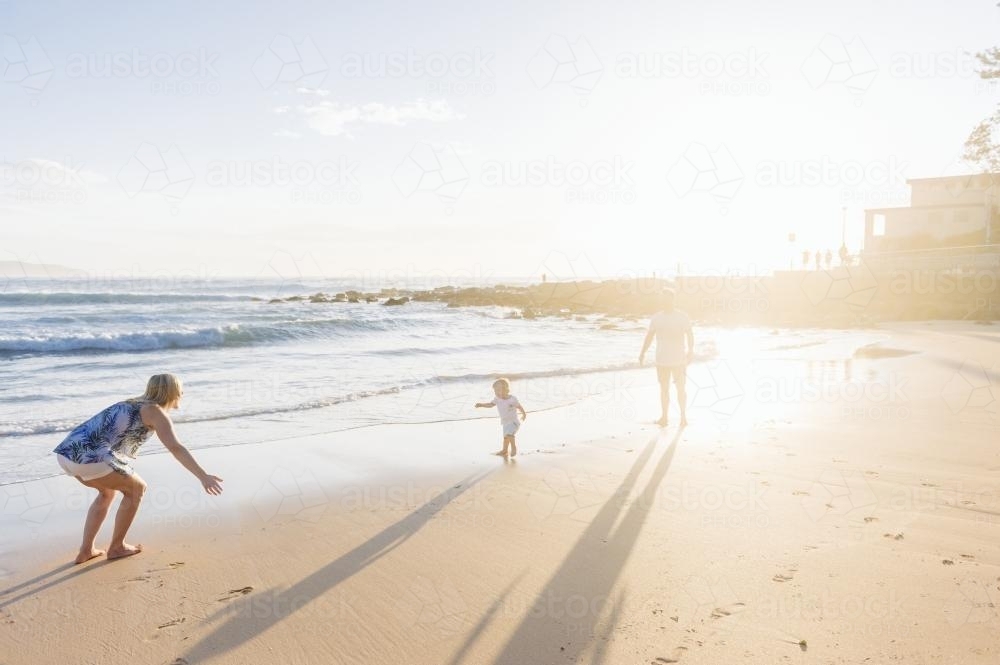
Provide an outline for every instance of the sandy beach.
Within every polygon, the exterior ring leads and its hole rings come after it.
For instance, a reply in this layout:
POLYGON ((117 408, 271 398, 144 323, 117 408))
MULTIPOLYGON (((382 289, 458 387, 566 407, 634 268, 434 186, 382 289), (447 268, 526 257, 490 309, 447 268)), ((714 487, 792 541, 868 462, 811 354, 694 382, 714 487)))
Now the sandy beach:
POLYGON ((995 663, 1000 653, 1000 512, 997 332, 993 327, 956 323, 913 323, 881 329, 885 340, 844 357, 782 369, 721 359, 708 368, 717 381, 695 385, 690 427, 648 425, 657 408, 652 370, 621 372, 616 391, 565 407, 531 413, 521 435, 521 455, 507 463, 488 454, 497 443, 495 420, 369 427, 335 434, 200 451, 206 467, 225 469, 226 494, 207 498, 165 454, 139 460, 150 489, 131 537, 148 548, 141 555, 121 561, 68 565, 86 501, 78 485, 63 477, 5 487, 0 615, 0 661, 9 665, 33 663, 690 663, 995 663))

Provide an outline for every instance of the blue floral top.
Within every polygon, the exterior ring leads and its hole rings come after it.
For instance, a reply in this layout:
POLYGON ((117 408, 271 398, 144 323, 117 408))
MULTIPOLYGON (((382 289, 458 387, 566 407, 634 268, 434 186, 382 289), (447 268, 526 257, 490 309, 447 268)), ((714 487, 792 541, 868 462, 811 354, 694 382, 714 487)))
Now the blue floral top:
POLYGON ((130 399, 110 406, 76 427, 53 451, 78 464, 105 462, 117 472, 127 475, 131 474, 132 470, 127 458, 135 458, 139 448, 152 435, 152 429, 143 424, 140 413, 141 409, 145 402, 135 399, 130 399))

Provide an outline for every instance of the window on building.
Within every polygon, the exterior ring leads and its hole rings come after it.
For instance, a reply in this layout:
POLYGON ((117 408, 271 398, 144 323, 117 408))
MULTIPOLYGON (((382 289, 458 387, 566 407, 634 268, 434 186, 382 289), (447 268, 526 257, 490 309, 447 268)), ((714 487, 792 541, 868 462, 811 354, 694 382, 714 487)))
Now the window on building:
POLYGON ((886 218, 884 214, 875 214, 873 217, 873 227, 872 234, 876 237, 881 237, 885 236, 886 230, 886 218))

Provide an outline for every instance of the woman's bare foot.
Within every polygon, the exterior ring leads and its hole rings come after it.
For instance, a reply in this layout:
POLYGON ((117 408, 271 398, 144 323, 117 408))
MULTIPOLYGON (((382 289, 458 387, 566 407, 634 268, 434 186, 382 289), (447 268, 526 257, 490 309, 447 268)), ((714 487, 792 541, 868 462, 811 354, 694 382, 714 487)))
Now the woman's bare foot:
POLYGON ((76 564, 80 564, 107 553, 103 550, 92 548, 88 551, 81 550, 73 562, 76 564))
POLYGON ((507 457, 508 455, 507 451, 505 450, 494 452, 493 455, 498 456, 507 457))
POLYGON ((110 560, 136 555, 142 551, 142 545, 130 545, 126 543, 119 547, 110 547, 107 553, 107 558, 110 560))
POLYGON ((511 452, 510 456, 514 458, 517 454, 517 449, 516 444, 512 444, 511 448, 511 452))

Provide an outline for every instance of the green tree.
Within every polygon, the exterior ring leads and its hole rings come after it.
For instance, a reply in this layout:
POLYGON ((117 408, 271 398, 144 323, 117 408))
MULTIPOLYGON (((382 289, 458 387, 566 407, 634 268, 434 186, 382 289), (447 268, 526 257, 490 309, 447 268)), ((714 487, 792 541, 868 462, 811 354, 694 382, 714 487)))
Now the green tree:
MULTIPOLYGON (((1000 107, 994 113, 977 124, 965 141, 963 158, 987 172, 995 172, 1000 171, 1000 142, 997 137, 1000 133, 1000 107)), ((976 54, 979 64, 978 75, 985 80, 1000 79, 1000 47, 994 47, 976 54)))

